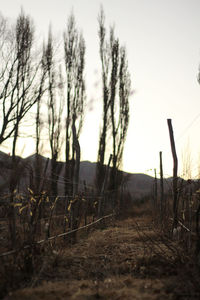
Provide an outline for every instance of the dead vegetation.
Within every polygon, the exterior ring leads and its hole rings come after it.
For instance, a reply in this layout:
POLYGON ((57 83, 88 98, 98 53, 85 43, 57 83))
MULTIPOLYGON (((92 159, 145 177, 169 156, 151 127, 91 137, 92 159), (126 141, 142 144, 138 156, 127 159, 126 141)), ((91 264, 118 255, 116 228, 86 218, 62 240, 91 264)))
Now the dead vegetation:
POLYGON ((199 299, 200 294, 199 285, 199 271, 194 259, 185 252, 182 245, 176 241, 171 240, 167 235, 163 235, 161 231, 155 225, 150 214, 149 208, 146 206, 133 208, 134 215, 120 220, 112 220, 112 223, 92 231, 87 237, 79 236, 79 242, 66 248, 60 246, 55 250, 50 245, 46 248, 43 256, 43 260, 38 261, 38 271, 28 284, 24 283, 25 289, 22 288, 14 292, 10 292, 5 298, 6 300, 17 299, 90 299, 199 299), (146 215, 146 208, 148 212, 146 215))

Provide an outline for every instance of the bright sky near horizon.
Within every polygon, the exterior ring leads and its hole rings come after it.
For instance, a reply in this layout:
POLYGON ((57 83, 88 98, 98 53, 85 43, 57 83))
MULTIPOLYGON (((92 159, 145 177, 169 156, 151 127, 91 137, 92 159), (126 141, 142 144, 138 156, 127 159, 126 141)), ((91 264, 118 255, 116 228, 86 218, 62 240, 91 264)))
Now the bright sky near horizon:
MULTIPOLYGON (((86 60, 87 98, 88 104, 83 131, 81 136, 82 160, 96 161, 100 122, 101 89, 99 84, 101 73, 99 56, 98 29, 97 17, 102 3, 105 12, 107 28, 114 23, 116 34, 119 38, 121 43, 126 45, 131 76, 133 92, 130 101, 130 124, 124 154, 123 169, 127 172, 153 174, 149 169, 159 168, 159 151, 163 151, 164 176, 171 176, 173 167, 167 123, 167 118, 172 118, 178 156, 180 162, 179 175, 183 175, 181 163, 183 153, 191 153, 192 167, 192 176, 197 176, 200 163, 200 140, 199 136, 200 122, 200 86, 197 81, 198 70, 200 63, 200 0, 194 0, 64 0, 0 0, 0 10, 4 17, 16 19, 22 6, 26 14, 30 14, 34 21, 37 33, 41 36, 46 35, 50 22, 54 33, 61 36, 66 24, 69 13, 73 10, 78 27, 82 30, 86 43, 86 60)), ((32 154, 34 150, 29 147, 24 151, 27 155, 32 154)))

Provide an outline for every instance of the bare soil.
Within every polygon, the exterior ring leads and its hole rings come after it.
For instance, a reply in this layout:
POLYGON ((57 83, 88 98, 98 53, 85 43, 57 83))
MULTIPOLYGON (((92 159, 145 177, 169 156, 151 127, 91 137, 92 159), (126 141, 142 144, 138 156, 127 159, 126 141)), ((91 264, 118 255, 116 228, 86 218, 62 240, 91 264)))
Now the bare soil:
POLYGON ((9 300, 31 300, 46 299, 50 300, 67 299, 85 300, 102 299, 116 299, 120 300, 129 299, 186 299, 200 299, 200 295, 195 289, 195 283, 191 280, 192 274, 191 267, 183 268, 183 262, 181 262, 180 254, 175 244, 168 246, 161 239, 152 223, 152 217, 147 215, 140 214, 121 220, 115 220, 106 228, 97 229, 72 246, 51 252, 41 263, 40 272, 36 274, 28 288, 20 289, 7 295, 4 299, 9 300))

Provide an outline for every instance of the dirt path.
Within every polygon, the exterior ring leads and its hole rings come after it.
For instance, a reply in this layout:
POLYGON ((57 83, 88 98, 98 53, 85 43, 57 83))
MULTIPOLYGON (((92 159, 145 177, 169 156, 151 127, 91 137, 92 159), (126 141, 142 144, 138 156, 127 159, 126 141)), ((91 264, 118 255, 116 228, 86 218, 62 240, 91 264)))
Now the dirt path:
POLYGON ((147 217, 138 217, 136 218, 131 218, 121 221, 117 221, 108 228, 90 233, 89 237, 74 245, 72 247, 53 254, 46 264, 44 264, 40 272, 32 283, 39 282, 39 286, 16 291, 5 298, 7 300, 21 300, 25 299, 29 300, 44 299, 52 300, 59 299, 78 299, 82 300, 103 299, 186 299, 198 299, 200 298, 182 297, 179 290, 178 292, 177 275, 169 265, 160 260, 152 250, 148 251, 148 245, 138 234, 137 223, 145 236, 155 238, 156 233, 151 230, 151 219, 147 217))

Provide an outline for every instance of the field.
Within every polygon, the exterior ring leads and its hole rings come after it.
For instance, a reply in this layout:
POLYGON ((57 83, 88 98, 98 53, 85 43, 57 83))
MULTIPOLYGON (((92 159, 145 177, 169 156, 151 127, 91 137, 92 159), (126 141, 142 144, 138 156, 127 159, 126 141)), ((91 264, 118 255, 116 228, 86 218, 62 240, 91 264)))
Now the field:
POLYGON ((76 243, 64 247, 62 243, 58 243, 56 250, 50 242, 45 247, 43 258, 39 263, 38 269, 29 282, 21 282, 15 291, 10 291, 4 299, 9 300, 27 299, 31 300, 40 299, 47 299, 51 300, 56 299, 116 299, 199 299, 200 295, 199 284, 199 272, 193 259, 184 250, 182 242, 170 239, 162 232, 158 230, 156 219, 152 214, 150 206, 146 204, 142 206, 136 206, 127 214, 123 218, 117 219, 112 218, 101 224, 89 232, 79 233, 76 243))

